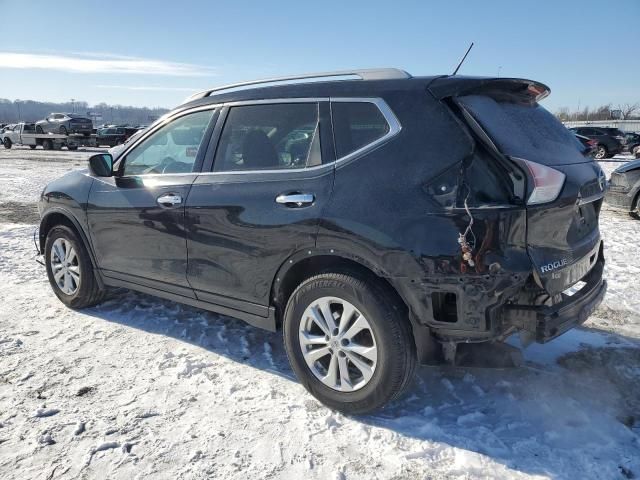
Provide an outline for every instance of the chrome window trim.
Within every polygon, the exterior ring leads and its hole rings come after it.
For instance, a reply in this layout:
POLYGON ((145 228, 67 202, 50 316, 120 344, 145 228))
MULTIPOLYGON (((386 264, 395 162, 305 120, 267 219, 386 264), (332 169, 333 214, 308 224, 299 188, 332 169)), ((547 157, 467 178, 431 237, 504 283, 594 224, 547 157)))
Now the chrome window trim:
POLYGON ((254 100, 247 100, 210 104, 180 111, 173 115, 169 116, 140 138, 123 153, 118 161, 125 158, 132 149, 150 135, 169 122, 182 116, 199 111, 226 107, 289 103, 306 103, 329 102, 353 103, 358 102, 375 104, 389 125, 389 132, 370 143, 332 162, 316 166, 290 169, 274 169, 238 170, 213 172, 195 172, 168 174, 163 173, 135 175, 137 177, 146 177, 168 175, 187 175, 208 176, 228 175, 289 173, 312 172, 333 169, 348 163, 360 156, 374 149, 400 133, 402 126, 393 111, 383 99, 378 97, 299 97, 295 98, 285 98, 254 100))
POLYGON ((334 103, 340 102, 345 103, 353 103, 358 102, 375 104, 385 119, 389 126, 389 132, 377 139, 344 156, 339 158, 335 161, 336 167, 342 164, 346 164, 365 153, 369 152, 388 140, 399 134, 402 129, 402 126, 392 110, 384 100, 380 98, 352 97, 331 97, 331 102, 334 103))

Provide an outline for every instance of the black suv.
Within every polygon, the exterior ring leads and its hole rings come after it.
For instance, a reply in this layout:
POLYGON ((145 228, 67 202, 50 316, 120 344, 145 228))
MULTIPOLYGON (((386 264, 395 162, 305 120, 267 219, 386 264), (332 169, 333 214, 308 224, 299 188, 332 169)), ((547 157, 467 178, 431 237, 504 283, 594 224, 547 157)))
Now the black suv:
POLYGON ((111 147, 123 144, 134 134, 139 130, 138 128, 128 127, 107 127, 107 128, 98 129, 96 137, 96 146, 107 145, 111 147))
POLYGON ((456 77, 413 77, 401 70, 385 69, 294 77, 222 87, 197 94, 112 155, 91 156, 89 171, 71 173, 47 186, 41 196, 39 241, 52 288, 61 301, 74 309, 92 306, 103 300, 107 287, 125 287, 233 316, 270 331, 281 327, 290 362, 301 383, 326 405, 350 413, 368 412, 396 397, 410 381, 416 364, 451 358, 460 343, 499 342, 519 331, 527 341, 546 342, 586 320, 605 295, 604 262, 598 219, 606 182, 602 171, 568 130, 538 103, 550 91, 544 84, 524 79, 456 77))
POLYGON ((609 158, 621 152, 623 148, 622 142, 625 134, 616 128, 600 127, 577 127, 569 129, 578 134, 597 141, 598 143, 595 153, 595 158, 600 159, 609 158))

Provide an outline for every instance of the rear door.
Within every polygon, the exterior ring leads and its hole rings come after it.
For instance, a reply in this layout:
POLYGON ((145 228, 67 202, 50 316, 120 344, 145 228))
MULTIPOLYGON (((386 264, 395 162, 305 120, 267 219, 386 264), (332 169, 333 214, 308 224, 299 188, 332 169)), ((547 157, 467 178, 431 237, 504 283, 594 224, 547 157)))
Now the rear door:
POLYGON ((558 294, 581 279, 595 264, 599 257, 600 241, 598 219, 605 187, 605 177, 599 165, 586 156, 584 149, 567 129, 551 114, 536 102, 494 93, 493 95, 469 95, 458 98, 462 105, 482 127, 499 151, 518 164, 528 178, 526 195, 527 211, 527 248, 534 265, 539 282, 552 295, 558 294))
POLYGON ((314 247, 318 223, 323 208, 329 198, 333 182, 333 164, 327 163, 333 155, 330 137, 329 108, 326 101, 296 99, 283 102, 237 105, 224 108, 214 137, 219 137, 209 172, 203 173, 196 179, 187 200, 188 246, 188 279, 199 299, 222 306, 266 317, 268 312, 270 290, 278 269, 293 254, 314 247))

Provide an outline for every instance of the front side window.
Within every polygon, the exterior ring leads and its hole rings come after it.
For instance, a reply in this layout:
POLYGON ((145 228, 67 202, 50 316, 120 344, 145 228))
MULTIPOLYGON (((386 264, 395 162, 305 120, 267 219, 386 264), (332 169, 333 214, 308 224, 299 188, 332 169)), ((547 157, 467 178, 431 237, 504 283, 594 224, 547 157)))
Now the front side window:
POLYGON ((318 122, 318 105, 314 103, 292 103, 290 104, 269 104, 232 107, 228 114, 214 161, 214 171, 229 171, 302 168, 321 164, 318 122))
POLYGON ((185 115, 176 119, 165 125, 141 142, 128 153, 124 165, 124 175, 158 174, 163 173, 187 173, 192 171, 199 148, 214 111, 206 110, 185 115))
POLYGON ((337 157, 341 158, 385 136, 390 130, 390 126, 381 112, 374 103, 366 102, 331 102, 332 118, 337 157))

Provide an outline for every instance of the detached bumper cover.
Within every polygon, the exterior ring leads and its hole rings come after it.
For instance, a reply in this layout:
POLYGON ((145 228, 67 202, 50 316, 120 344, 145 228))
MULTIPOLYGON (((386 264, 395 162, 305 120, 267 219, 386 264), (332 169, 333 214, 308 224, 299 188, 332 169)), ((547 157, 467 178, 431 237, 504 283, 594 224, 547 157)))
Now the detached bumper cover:
POLYGON ((535 335, 536 342, 545 343, 559 336, 574 327, 583 324, 603 300, 607 289, 607 282, 602 277, 604 262, 602 256, 592 270, 581 280, 587 283, 582 289, 572 296, 563 295, 564 300, 556 305, 550 306, 506 305, 504 313, 504 320, 510 324, 535 335))

